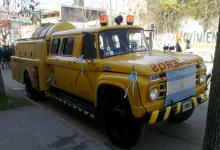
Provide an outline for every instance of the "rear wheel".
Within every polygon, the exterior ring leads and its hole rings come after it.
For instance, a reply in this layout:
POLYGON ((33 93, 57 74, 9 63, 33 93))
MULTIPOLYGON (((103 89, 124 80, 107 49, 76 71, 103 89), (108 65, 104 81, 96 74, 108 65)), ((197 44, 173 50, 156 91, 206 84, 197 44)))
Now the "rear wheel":
POLYGON ((38 101, 36 100, 40 100, 44 98, 44 93, 42 92, 40 92, 36 90, 32 87, 32 83, 28 74, 29 73, 26 73, 24 79, 26 94, 28 98, 38 101))
POLYGON ((143 122, 139 119, 133 117, 128 100, 114 96, 109 96, 105 101, 104 107, 103 108, 104 114, 103 118, 105 127, 108 135, 112 142, 116 145, 122 148, 128 148, 133 146, 136 144, 140 137, 143 132, 144 126, 143 122))
POLYGON ((194 112, 194 108, 191 109, 187 111, 183 112, 182 112, 178 114, 173 115, 168 118, 168 121, 173 122, 179 123, 183 122, 189 118, 193 113, 194 112))

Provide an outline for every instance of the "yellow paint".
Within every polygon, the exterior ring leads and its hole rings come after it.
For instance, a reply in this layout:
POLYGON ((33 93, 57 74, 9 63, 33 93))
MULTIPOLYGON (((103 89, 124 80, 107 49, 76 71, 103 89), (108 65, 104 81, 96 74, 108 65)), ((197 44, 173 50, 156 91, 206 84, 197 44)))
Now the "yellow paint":
POLYGON ((199 106, 198 105, 198 102, 196 97, 192 97, 192 100, 195 107, 199 106))
POLYGON ((178 102, 177 105, 177 113, 180 113, 182 102, 178 102))
POLYGON ((167 106, 169 107, 166 107, 166 110, 163 120, 165 120, 169 117, 171 109, 171 106, 167 106))
POLYGON ((159 112, 159 110, 155 110, 157 111, 152 112, 149 122, 149 124, 154 124, 156 122, 159 112))
POLYGON ((205 101, 207 97, 206 93, 202 94, 200 94, 200 96, 203 102, 205 101))
MULTIPOLYGON (((128 100, 130 104, 133 115, 137 118, 145 117, 146 112, 153 112, 150 122, 152 123, 156 121, 159 112, 157 110, 162 109, 164 104, 165 96, 154 102, 149 99, 149 92, 152 87, 159 89, 159 85, 162 83, 166 83, 166 79, 164 78, 154 82, 149 81, 149 76, 155 74, 160 74, 170 70, 185 67, 193 64, 204 63, 198 56, 195 55, 180 53, 155 51, 139 52, 111 57, 105 58, 101 58, 99 54, 99 33, 106 30, 127 29, 137 29, 143 30, 143 28, 136 26, 119 25, 85 29, 73 29, 74 27, 67 23, 59 23, 48 32, 45 38, 21 40, 16 43, 16 54, 12 58, 12 75, 14 79, 22 83, 23 83, 24 72, 27 71, 32 82, 37 80, 33 76, 32 69, 34 66, 38 68, 39 82, 39 88, 35 90, 44 91, 48 91, 52 88, 57 88, 71 94, 89 101, 94 104, 94 107, 97 107, 97 95, 99 87, 105 85, 111 85, 120 88, 124 91, 126 91, 129 82, 128 77, 132 70, 133 64, 138 75, 138 81, 139 89, 135 84, 134 93, 134 97, 130 86, 128 93, 128 100), (83 64, 79 64, 79 58, 82 52, 83 46, 83 33, 89 32, 95 35, 95 42, 97 57, 92 64, 84 60, 83 64), (64 56, 60 54, 62 45, 59 48, 59 55, 53 55, 49 53, 50 51, 52 39, 58 38, 62 41, 66 37, 73 37, 74 39, 73 53, 69 56, 64 56), (152 64, 162 64, 168 61, 173 61, 178 59, 189 61, 191 63, 180 66, 167 67, 163 70, 156 71, 152 69, 152 64), (55 82, 52 84, 47 82, 50 76, 55 82), (84 73, 82 76, 80 73, 81 69, 81 65, 83 65, 84 73)), ((166 111, 164 119, 168 118, 170 111, 170 107, 168 107, 166 111)), ((181 104, 179 104, 177 109, 180 113, 181 104)), ((55 97, 49 93, 46 95, 50 96, 55 97)), ((163 89, 165 93, 167 89, 163 89)), ((71 107, 76 108, 76 105, 71 107)), ((202 90, 197 93, 203 92, 202 90)))

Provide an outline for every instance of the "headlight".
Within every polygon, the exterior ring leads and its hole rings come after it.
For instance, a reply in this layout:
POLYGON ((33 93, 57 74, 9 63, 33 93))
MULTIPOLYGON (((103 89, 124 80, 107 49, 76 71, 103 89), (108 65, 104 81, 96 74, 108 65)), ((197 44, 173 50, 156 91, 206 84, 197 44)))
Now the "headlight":
POLYGON ((199 83, 201 83, 201 84, 205 82, 206 81, 206 77, 203 73, 202 75, 200 75, 199 79, 199 83))
POLYGON ((158 93, 158 92, 156 88, 154 88, 150 90, 150 97, 152 101, 153 99, 153 101, 157 99, 158 95, 157 97, 158 93))

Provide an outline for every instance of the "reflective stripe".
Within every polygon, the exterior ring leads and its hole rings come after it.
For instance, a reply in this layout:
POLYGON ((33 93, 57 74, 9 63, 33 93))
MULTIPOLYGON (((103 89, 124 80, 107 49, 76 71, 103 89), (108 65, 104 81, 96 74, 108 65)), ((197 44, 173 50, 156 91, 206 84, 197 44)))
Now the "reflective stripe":
POLYGON ((169 117, 171 109, 171 106, 168 106, 166 109, 166 110, 163 120, 165 120, 169 117))
POLYGON ((95 118, 95 116, 94 115, 90 113, 89 115, 91 118, 95 118))
POLYGON ((86 111, 84 111, 84 114, 86 115, 90 114, 86 111))
POLYGON ((47 94, 46 92, 47 96, 51 96, 53 99, 58 100, 61 102, 63 102, 63 103, 68 105, 68 106, 72 107, 80 112, 84 113, 84 115, 87 115, 92 118, 95 118, 95 115, 83 109, 78 107, 75 105, 70 103, 69 100, 70 99, 63 99, 60 97, 56 95, 51 94, 47 92, 47 94))
POLYGON ((198 105, 198 102, 196 97, 192 97, 192 100, 195 107, 199 106, 198 105))
POLYGON ((154 124, 156 122, 159 112, 159 110, 154 111, 151 115, 151 117, 149 121, 149 124, 154 124))
POLYGON ((178 102, 180 103, 177 103, 177 113, 180 113, 182 102, 178 102))

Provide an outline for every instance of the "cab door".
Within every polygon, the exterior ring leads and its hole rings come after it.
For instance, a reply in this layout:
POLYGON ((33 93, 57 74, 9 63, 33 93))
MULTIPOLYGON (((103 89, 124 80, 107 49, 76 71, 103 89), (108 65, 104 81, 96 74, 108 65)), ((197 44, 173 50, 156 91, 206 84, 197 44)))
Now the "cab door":
POLYGON ((47 80, 50 85, 64 91, 74 94, 72 90, 72 86, 74 79, 74 77, 76 74, 74 67, 74 64, 78 61, 76 57, 73 56, 74 50, 74 36, 68 36, 70 37, 57 38, 53 39, 52 44, 50 51, 50 55, 47 60, 49 65, 50 74, 47 80))
POLYGON ((77 72, 77 75, 75 79, 75 88, 77 95, 83 98, 92 102, 94 101, 95 91, 97 79, 98 78, 100 73, 101 65, 96 58, 97 58, 97 51, 96 53, 97 45, 95 38, 95 35, 92 33, 83 33, 81 41, 81 50, 79 50, 78 57, 78 63, 75 64, 77 72))

